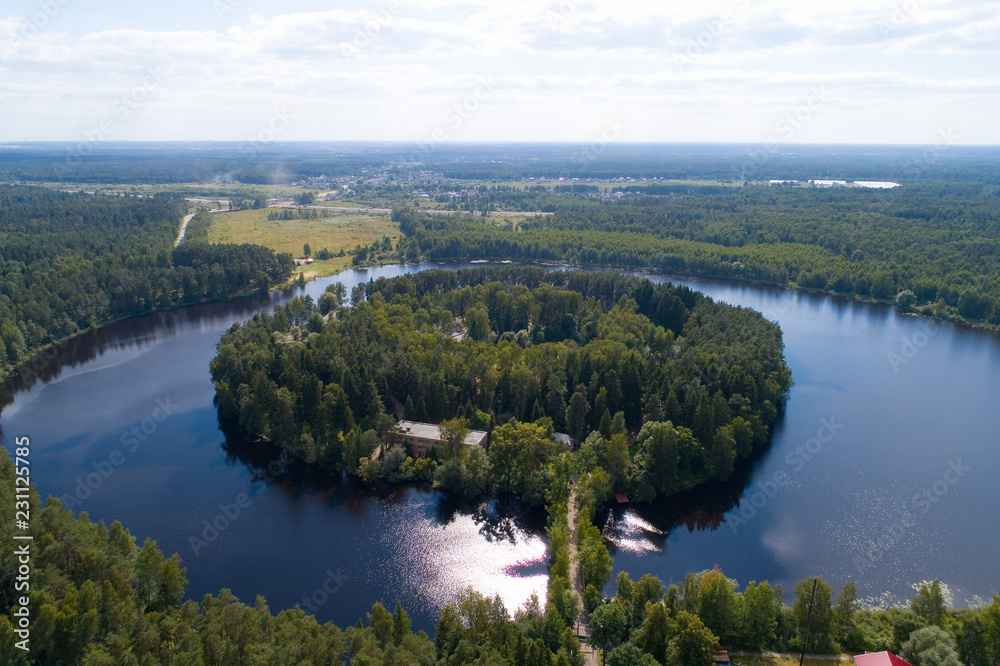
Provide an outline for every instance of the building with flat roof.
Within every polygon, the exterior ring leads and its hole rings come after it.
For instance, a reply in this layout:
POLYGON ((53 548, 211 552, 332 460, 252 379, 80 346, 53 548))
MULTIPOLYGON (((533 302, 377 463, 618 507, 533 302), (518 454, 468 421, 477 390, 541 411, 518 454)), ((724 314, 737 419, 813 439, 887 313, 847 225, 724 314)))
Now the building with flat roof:
MULTIPOLYGON (((446 442, 438 425, 403 420, 397 424, 397 432, 410 444, 413 457, 422 458, 430 448, 440 446, 446 442)), ((487 433, 483 431, 470 430, 466 436, 462 446, 467 449, 477 446, 483 446, 487 438, 487 433)))
POLYGON ((852 186, 859 187, 881 189, 891 189, 899 186, 901 184, 888 181, 853 181, 852 186))

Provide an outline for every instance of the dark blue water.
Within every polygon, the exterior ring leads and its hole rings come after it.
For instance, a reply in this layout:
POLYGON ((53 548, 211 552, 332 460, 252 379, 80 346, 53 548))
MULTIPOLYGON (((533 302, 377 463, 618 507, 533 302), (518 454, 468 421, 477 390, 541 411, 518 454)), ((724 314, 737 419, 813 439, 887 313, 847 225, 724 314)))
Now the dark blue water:
POLYGON ((765 578, 791 588, 798 579, 821 574, 839 588, 847 579, 858 582, 859 595, 877 601, 910 599, 914 582, 939 578, 950 586, 957 606, 1000 592, 1000 518, 1000 494, 995 474, 1000 467, 1000 339, 993 334, 901 314, 890 308, 794 291, 685 280, 687 284, 723 301, 754 308, 781 325, 795 386, 769 452, 759 462, 743 470, 748 483, 723 484, 659 506, 615 513, 607 525, 617 568, 634 576, 653 571, 666 582, 717 564, 742 584, 765 578), (743 495, 734 509, 728 502, 743 495))
MULTIPOLYGON (((204 306, 114 324, 67 345, 54 360, 15 383, 15 395, 2 414, 3 442, 9 449, 15 436, 31 436, 33 479, 42 495, 60 496, 95 520, 120 520, 141 540, 154 537, 166 553, 179 552, 188 570, 190 598, 228 588, 246 602, 263 593, 274 609, 300 604, 323 620, 352 625, 376 601, 405 604, 417 628, 432 630, 436 611, 465 585, 502 596, 511 609, 545 587, 543 516, 492 503, 468 506, 416 487, 370 487, 302 469, 219 430, 208 367, 222 332, 260 309, 304 292, 316 297, 333 280, 354 284, 434 267, 427 265, 352 271, 267 300, 204 306)), ((796 385, 770 451, 742 469, 732 481, 649 508, 614 512, 607 526, 617 569, 658 574, 666 582, 717 564, 740 581, 769 579, 790 586, 796 579, 819 573, 838 586, 848 578, 858 581, 861 595, 908 597, 913 582, 938 576, 952 587, 957 603, 999 590, 997 522, 1000 498, 991 477, 999 462, 1000 344, 995 336, 901 315, 884 308, 800 293, 685 280, 715 298, 756 308, 781 324, 796 385)))

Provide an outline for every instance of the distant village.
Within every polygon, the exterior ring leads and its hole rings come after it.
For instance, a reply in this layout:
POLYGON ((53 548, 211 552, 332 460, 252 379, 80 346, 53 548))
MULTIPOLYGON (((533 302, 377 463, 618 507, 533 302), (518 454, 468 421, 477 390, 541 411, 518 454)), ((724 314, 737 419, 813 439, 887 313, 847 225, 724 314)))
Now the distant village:
MULTIPOLYGON (((354 194, 354 188, 360 185, 377 188, 391 184, 400 185, 410 184, 410 196, 415 199, 433 199, 439 201, 472 199, 482 192, 469 186, 467 181, 449 178, 441 172, 422 168, 422 163, 405 164, 402 170, 399 165, 366 166, 354 175, 327 176, 323 175, 304 178, 290 184, 308 189, 321 190, 334 190, 326 198, 330 200, 354 194)), ((635 190, 636 185, 662 185, 678 181, 662 177, 637 177, 623 176, 614 177, 589 178, 569 177, 524 176, 519 179, 523 186, 543 186, 552 190, 560 186, 610 184, 629 187, 627 192, 602 190, 562 192, 604 199, 618 199, 633 196, 641 196, 641 191, 635 190)), ((768 185, 796 188, 807 187, 824 188, 847 187, 875 189, 888 189, 899 187, 899 183, 888 181, 813 179, 804 180, 782 179, 773 179, 766 181, 768 185)))

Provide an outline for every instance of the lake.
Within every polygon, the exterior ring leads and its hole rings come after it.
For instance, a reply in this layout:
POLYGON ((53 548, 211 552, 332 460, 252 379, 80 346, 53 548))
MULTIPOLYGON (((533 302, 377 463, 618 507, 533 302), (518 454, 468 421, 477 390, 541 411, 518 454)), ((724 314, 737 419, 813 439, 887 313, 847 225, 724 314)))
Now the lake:
MULTIPOLYGON (((165 553, 179 552, 187 569, 189 598, 229 588, 246 603, 262 593, 274 610, 299 604, 322 620, 351 625, 376 602, 405 604, 416 629, 432 631, 437 610, 465 586, 500 595, 511 609, 546 587, 544 514, 496 502, 468 505, 422 487, 365 484, 308 470, 219 429, 208 366, 223 331, 259 311, 303 293, 317 298, 329 283, 340 280, 349 288, 366 280, 440 267, 426 264, 351 271, 263 299, 199 306, 112 324, 63 346, 52 360, 11 383, 12 400, 0 417, 3 444, 11 449, 15 436, 31 436, 33 480, 42 496, 60 496, 95 520, 120 520, 140 541, 153 537, 165 553)), ((937 576, 950 585, 957 605, 1000 592, 996 519, 1000 498, 991 474, 1000 467, 1000 340, 998 336, 830 296, 721 282, 674 278, 720 300, 757 309, 781 325, 795 385, 770 449, 740 467, 732 479, 649 507, 616 507, 602 516, 617 571, 658 574, 665 583, 717 564, 741 583, 765 579, 785 585, 787 599, 796 579, 820 573, 837 588, 847 579, 857 581, 860 597, 909 599, 911 583, 937 576)))

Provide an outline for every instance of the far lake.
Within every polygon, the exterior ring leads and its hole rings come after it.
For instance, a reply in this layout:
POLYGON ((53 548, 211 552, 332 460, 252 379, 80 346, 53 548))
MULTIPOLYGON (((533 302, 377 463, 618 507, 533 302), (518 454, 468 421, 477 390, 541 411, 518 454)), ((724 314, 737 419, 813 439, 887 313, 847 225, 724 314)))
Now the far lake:
MULTIPOLYGON (((511 610, 546 585, 544 514, 498 504, 466 505, 424 487, 368 485, 307 471, 220 432, 208 366, 222 332, 260 310, 306 292, 316 298, 330 282, 357 283, 441 266, 427 264, 349 271, 267 299, 195 307, 114 324, 67 344, 28 389, 14 381, 14 399, 0 417, 3 444, 10 450, 15 436, 32 437, 32 478, 42 496, 73 496, 93 520, 120 520, 140 541, 152 537, 167 554, 179 552, 185 563, 192 600, 228 587, 246 603, 263 594, 274 611, 298 603, 340 626, 353 624, 376 602, 403 601, 417 628, 432 631, 437 611, 459 589, 471 585, 487 594, 500 594, 511 610)), ((666 584, 717 564, 740 583, 766 579, 785 586, 787 600, 797 579, 820 574, 837 589, 848 579, 858 582, 859 596, 909 599, 912 583, 937 577, 951 586, 957 606, 1000 593, 1000 493, 994 476, 1000 468, 1000 337, 841 298, 723 282, 673 278, 719 300, 756 309, 781 325, 795 386, 770 448, 730 480, 653 506, 610 509, 605 525, 616 570, 657 574, 666 584)))

